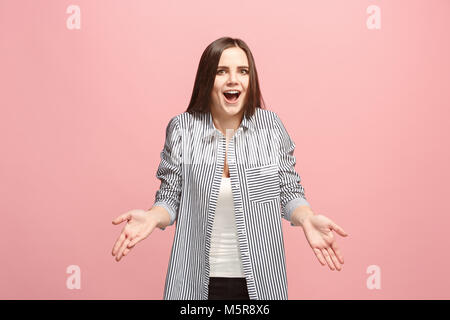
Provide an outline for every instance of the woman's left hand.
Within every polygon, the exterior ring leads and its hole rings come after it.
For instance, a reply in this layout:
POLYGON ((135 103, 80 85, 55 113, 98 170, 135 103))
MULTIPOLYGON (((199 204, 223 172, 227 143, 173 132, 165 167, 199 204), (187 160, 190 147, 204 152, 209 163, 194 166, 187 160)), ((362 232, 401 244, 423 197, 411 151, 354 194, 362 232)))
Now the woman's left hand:
POLYGON ((333 230, 342 236, 348 236, 347 233, 330 219, 320 214, 318 215, 311 215, 305 218, 302 225, 305 235, 309 243, 320 263, 323 265, 327 264, 331 270, 335 270, 335 268, 339 271, 342 269, 341 264, 344 264, 344 260, 333 235, 333 230))

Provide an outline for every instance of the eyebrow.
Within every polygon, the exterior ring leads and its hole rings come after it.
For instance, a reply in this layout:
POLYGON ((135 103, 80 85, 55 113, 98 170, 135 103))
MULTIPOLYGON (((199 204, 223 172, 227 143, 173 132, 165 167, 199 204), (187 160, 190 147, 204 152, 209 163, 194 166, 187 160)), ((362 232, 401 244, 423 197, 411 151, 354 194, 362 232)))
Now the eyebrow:
MULTIPOLYGON (((229 69, 227 66, 219 66, 216 68, 220 68, 229 69)), ((247 66, 238 66, 238 68, 250 68, 247 66)))

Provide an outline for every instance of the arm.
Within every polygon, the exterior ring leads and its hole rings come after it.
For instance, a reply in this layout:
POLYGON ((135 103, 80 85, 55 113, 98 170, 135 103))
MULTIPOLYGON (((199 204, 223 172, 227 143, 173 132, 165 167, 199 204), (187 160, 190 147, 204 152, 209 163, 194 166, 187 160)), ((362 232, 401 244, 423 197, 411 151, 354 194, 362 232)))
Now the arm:
POLYGON ((311 206, 305 205, 300 205, 292 212, 291 217, 291 225, 294 226, 301 226, 303 227, 305 222, 309 217, 314 216, 314 213, 310 207, 311 206))
POLYGON ((296 159, 294 155, 295 144, 291 139, 287 131, 280 118, 275 113, 275 120, 274 122, 277 141, 278 160, 279 170, 280 188, 281 210, 283 218, 291 222, 291 226, 295 226, 302 225, 306 216, 313 214, 309 203, 306 199, 303 186, 301 184, 301 178, 295 170, 296 159))
POLYGON ((163 230, 168 226, 171 224, 171 218, 170 214, 168 210, 161 206, 154 205, 154 206, 147 211, 148 213, 156 216, 158 221, 159 221, 157 227, 163 230))
POLYGON ((275 121, 279 138, 279 169, 281 193, 281 198, 282 214, 284 218, 290 221, 292 226, 301 225, 309 244, 317 258, 322 265, 328 265, 331 270, 341 270, 344 260, 339 248, 333 236, 332 229, 342 236, 349 236, 344 230, 330 219, 320 214, 318 215, 314 214, 304 195, 304 189, 300 183, 300 177, 294 170, 295 163, 294 150, 295 146, 278 116, 276 114, 275 121))
POLYGON ((174 223, 177 217, 180 201, 181 192, 182 176, 181 133, 177 117, 173 117, 170 121, 166 129, 166 137, 164 147, 160 155, 161 159, 156 175, 161 182, 160 187, 155 196, 155 201, 150 211, 157 213, 160 217, 160 223, 158 227, 163 230, 174 223))

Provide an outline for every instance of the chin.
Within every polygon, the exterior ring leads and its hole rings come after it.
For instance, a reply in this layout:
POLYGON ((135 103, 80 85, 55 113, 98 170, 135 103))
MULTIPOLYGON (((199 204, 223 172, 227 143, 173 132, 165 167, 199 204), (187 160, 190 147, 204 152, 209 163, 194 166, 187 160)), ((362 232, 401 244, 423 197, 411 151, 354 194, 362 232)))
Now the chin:
POLYGON ((236 105, 230 105, 228 104, 224 101, 222 101, 221 108, 223 111, 224 112, 229 115, 236 115, 243 111, 243 107, 242 102, 240 102, 236 105))
POLYGON ((241 113, 242 109, 242 107, 238 106, 223 106, 222 109, 224 113, 230 116, 235 116, 241 113))

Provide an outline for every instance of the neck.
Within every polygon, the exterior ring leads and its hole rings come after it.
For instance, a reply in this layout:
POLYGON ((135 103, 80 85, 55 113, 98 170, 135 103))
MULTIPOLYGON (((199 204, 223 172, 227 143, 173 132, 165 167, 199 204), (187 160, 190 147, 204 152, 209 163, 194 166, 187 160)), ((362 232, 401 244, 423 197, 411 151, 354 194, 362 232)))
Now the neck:
POLYGON ((211 113, 213 120, 214 126, 226 136, 227 130, 229 130, 229 134, 233 135, 236 130, 238 129, 243 117, 244 113, 245 112, 240 112, 240 113, 234 116, 229 117, 225 117, 218 115, 213 111, 211 109, 211 113))

